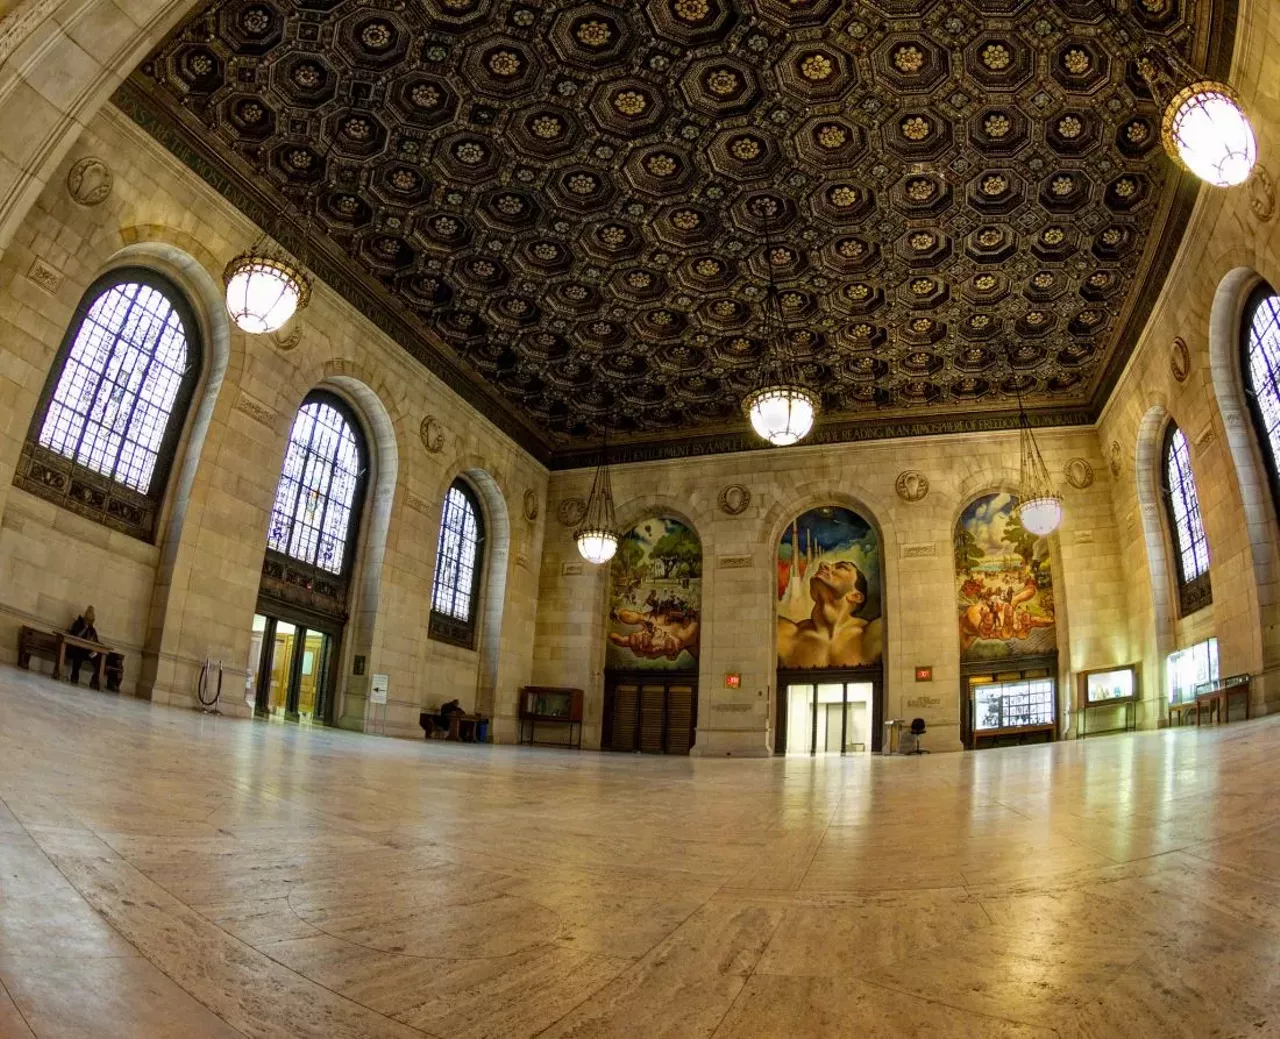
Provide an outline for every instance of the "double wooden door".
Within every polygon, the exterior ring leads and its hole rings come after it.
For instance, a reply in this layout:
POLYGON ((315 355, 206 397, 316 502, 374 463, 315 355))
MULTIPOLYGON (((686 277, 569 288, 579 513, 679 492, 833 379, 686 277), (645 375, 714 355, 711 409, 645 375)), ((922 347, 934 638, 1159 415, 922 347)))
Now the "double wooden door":
POLYGON ((607 674, 606 681, 602 746, 613 751, 676 754, 688 754, 694 742, 697 719, 697 675, 635 675, 607 674))

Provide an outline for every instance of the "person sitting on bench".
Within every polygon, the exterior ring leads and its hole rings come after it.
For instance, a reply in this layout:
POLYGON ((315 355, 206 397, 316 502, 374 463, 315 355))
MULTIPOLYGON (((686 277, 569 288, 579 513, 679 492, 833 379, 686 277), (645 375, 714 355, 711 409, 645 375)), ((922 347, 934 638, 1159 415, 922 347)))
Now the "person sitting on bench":
POLYGON ((451 728, 453 714, 465 714, 458 700, 454 699, 442 705, 433 719, 437 730, 447 735, 451 728))
MULTIPOLYGON (((70 678, 71 684, 78 684, 80 670, 83 664, 90 663, 93 676, 90 680, 90 688, 99 689, 96 666, 98 654, 80 647, 68 646, 66 650, 66 657, 71 664, 70 678)), ((94 607, 90 604, 68 629, 68 634, 89 641, 98 642, 99 638, 94 626, 95 616, 94 607)))

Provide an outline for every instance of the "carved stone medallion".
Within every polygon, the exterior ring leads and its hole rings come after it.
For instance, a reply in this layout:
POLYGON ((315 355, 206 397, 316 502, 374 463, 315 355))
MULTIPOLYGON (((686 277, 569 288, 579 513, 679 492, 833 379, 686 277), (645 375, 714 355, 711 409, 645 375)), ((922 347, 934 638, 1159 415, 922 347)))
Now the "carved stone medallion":
POLYGON ((1094 474, 1091 466, 1086 459, 1077 457, 1069 460, 1064 467, 1064 475, 1070 485, 1077 489, 1084 489, 1090 486, 1094 480, 1094 474))
POLYGON ((565 527, 573 527, 580 523, 586 513, 587 502, 579 497, 571 497, 561 502, 557 511, 559 522, 565 527))
POLYGON ((283 352, 291 351, 297 347, 301 338, 301 328, 295 326, 287 335, 280 332, 271 333, 271 338, 276 348, 283 352))
POLYGON ((1275 194, 1273 181, 1266 169, 1260 163, 1254 166, 1253 173, 1248 183, 1250 197, 1249 201, 1250 209, 1261 222, 1269 221, 1275 212, 1275 194))
POLYGON ((74 201, 85 206, 96 206, 105 201, 110 195, 113 184, 113 176, 108 166, 102 160, 95 157, 85 157, 74 164, 68 173, 67 182, 68 192, 74 201))
POLYGON ((1180 337, 1175 337, 1172 344, 1170 359, 1170 366, 1171 372, 1176 381, 1180 383, 1185 382, 1190 373, 1190 353, 1186 341, 1180 337))
POLYGON ((895 482, 895 490, 899 498, 905 502, 914 503, 924 500, 929 490, 929 480, 923 473, 913 470, 905 470, 899 474, 895 482))
POLYGON ((1121 472, 1121 447, 1117 441, 1112 441, 1110 448, 1109 461, 1109 468, 1113 477, 1118 477, 1121 472))
POLYGON ((436 419, 433 415, 427 415, 422 421, 420 428, 420 437, 427 452, 431 454, 439 454, 444 448, 445 438, 436 419))
POLYGON ((737 516, 744 512, 751 503, 751 494, 748 488, 740 484, 735 484, 724 487, 718 495, 718 506, 726 515, 737 516))
POLYGON ((539 514, 539 501, 537 493, 532 489, 527 489, 524 494, 523 503, 523 513, 526 519, 530 522, 535 521, 539 514))

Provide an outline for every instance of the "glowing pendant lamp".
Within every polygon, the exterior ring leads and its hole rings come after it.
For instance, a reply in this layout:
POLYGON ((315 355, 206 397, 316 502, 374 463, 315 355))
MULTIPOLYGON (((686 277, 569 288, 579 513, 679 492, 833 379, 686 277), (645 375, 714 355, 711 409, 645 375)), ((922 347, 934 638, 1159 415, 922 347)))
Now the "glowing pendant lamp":
POLYGON ((1257 160, 1257 146, 1253 129, 1234 90, 1229 85, 1201 78, 1174 55, 1163 55, 1160 61, 1150 54, 1138 59, 1137 66, 1158 104, 1163 104, 1161 139, 1165 150, 1178 166, 1217 187, 1229 187, 1244 183, 1250 176, 1257 160), (1188 84, 1179 89, 1178 81, 1188 84))
POLYGON ((777 202, 768 198, 758 198, 756 202, 755 213, 763 219, 765 234, 764 261, 768 278, 766 293, 762 305, 762 333, 770 355, 758 376, 759 385, 744 398, 741 407, 756 434, 773 446, 789 446, 802 440, 810 433, 819 410, 819 395, 802 383, 786 334, 787 327, 773 273, 772 252, 769 230, 770 218, 777 212, 777 202))
POLYGON ((1044 537, 1054 532, 1059 526, 1063 517, 1063 497, 1055 489, 1035 439, 1026 413, 1019 395, 1020 464, 1019 500, 1014 512, 1024 529, 1037 536, 1044 537))
POLYGON ((257 247, 232 259, 224 271, 227 306, 232 319, 239 328, 250 334, 263 334, 278 330, 300 309, 306 307, 310 297, 310 283, 300 268, 268 250, 257 247))
POLYGON ((600 462, 595 473, 585 512, 574 537, 579 553, 586 561, 595 565, 601 565, 610 561, 616 553, 619 541, 611 483, 606 454, 608 444, 602 444, 600 462))

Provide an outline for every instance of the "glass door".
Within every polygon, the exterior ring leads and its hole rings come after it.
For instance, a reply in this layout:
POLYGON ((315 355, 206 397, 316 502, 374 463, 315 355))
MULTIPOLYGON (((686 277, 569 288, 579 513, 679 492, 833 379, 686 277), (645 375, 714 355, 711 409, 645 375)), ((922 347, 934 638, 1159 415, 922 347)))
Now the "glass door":
POLYGON ((303 630, 299 640, 302 654, 299 668, 297 689, 293 711, 299 721, 310 722, 322 716, 330 639, 328 635, 314 630, 303 630))
POLYGON ((256 614, 253 621, 249 668, 250 678, 246 685, 246 699, 254 708, 255 715, 295 721, 324 723, 331 700, 331 674, 337 640, 333 635, 268 615, 256 614))
POLYGON ((872 745, 874 687, 871 682, 836 682, 790 684, 784 687, 787 715, 786 754, 802 754, 864 752, 872 745))

